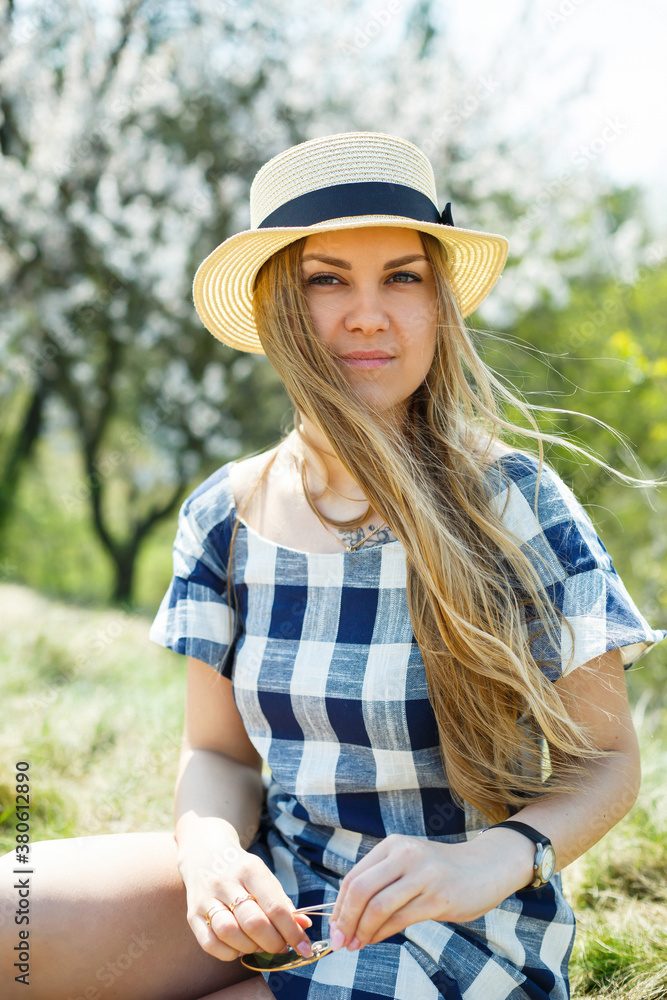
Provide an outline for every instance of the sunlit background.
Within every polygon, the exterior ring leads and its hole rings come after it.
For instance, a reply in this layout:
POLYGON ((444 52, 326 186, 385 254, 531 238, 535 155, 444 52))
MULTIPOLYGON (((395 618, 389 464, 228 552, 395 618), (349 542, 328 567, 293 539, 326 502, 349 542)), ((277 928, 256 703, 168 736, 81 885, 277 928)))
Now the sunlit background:
MULTIPOLYGON (((659 477, 665 466, 663 262, 667 253, 664 183, 667 156, 661 99, 667 91, 667 62, 661 57, 667 19, 658 0, 556 0, 460 3, 394 0, 385 3, 134 0, 84 5, 26 0, 4 6, 0 142, 0 277, 4 306, 0 350, 3 576, 69 595, 155 605, 169 576, 169 545, 178 505, 190 487, 224 461, 275 440, 289 418, 284 396, 265 360, 222 349, 202 328, 191 307, 190 284, 197 263, 230 233, 249 226, 247 191, 258 166, 291 143, 331 132, 364 129, 394 132, 419 143, 434 163, 441 206, 451 200, 456 224, 506 234, 512 246, 507 271, 476 317, 480 347, 494 366, 533 402, 582 411, 607 421, 628 436, 628 450, 582 418, 543 416, 543 422, 574 434, 628 474, 659 477)), ((655 582, 662 586, 662 505, 605 478, 594 469, 561 465, 597 514, 644 600, 657 610, 655 582), (635 511, 621 527, 619 510, 635 511)))
MULTIPOLYGON (((441 209, 450 200, 456 225, 507 235, 511 249, 506 272, 471 323, 484 358, 534 406, 541 429, 565 433, 625 475, 656 480, 667 477, 667 149, 665 123, 667 13, 661 0, 469 0, 457 3, 432 0, 133 0, 80 3, 64 0, 0 0, 0 615, 4 615, 6 698, 21 698, 27 669, 37 692, 26 717, 37 733, 32 750, 62 769, 45 820, 54 834, 91 829, 91 810, 77 820, 59 800, 70 762, 126 746, 108 716, 76 710, 76 727, 61 704, 87 683, 135 682, 145 663, 173 663, 145 651, 139 665, 130 653, 167 586, 178 506, 191 489, 222 463, 275 442, 292 419, 285 396, 266 360, 222 348, 200 325, 191 303, 191 279, 198 264, 223 238, 249 225, 248 190, 255 172, 268 158, 297 142, 324 134, 361 129, 396 133, 422 146, 434 165, 441 209)), ((586 505, 637 604, 656 627, 667 622, 667 491, 626 486, 600 467, 553 448, 548 457, 586 505)), ((632 695, 652 740, 664 725, 665 652, 659 648, 631 678, 632 695)), ((665 938, 641 961, 639 937, 625 952, 625 979, 604 997, 655 998, 667 996, 665 977, 630 985, 632 963, 665 968, 665 938)), ((627 866, 665 872, 664 836, 627 866)), ((654 924, 664 926, 664 899, 654 895, 640 922, 643 948, 654 924)), ((111 796, 110 829, 129 821, 122 807, 135 788, 127 782, 111 796)), ((659 821, 647 807, 635 822, 646 830, 659 821)), ((581 972, 588 996, 594 996, 595 972, 581 972)), ((621 892, 608 868, 604 892, 621 892)), ((595 868, 586 905, 595 897, 595 868)), ((154 778, 163 764, 142 771, 154 778)))
MULTIPOLYGON (((2 406, 0 522, 4 577, 75 597, 155 606, 169 576, 169 550, 176 510, 189 488, 224 461, 275 440, 290 418, 283 393, 264 359, 234 354, 212 340, 195 317, 189 288, 196 265, 219 241, 249 224, 247 194, 253 175, 266 159, 295 142, 331 132, 364 129, 394 132, 419 143, 434 163, 441 205, 451 200, 456 224, 506 234, 512 246, 507 271, 474 320, 486 358, 532 402, 581 411, 607 421, 627 436, 627 447, 583 418, 544 414, 543 426, 568 431, 627 474, 658 478, 665 470, 664 262, 666 254, 665 145, 661 99, 667 91, 664 8, 655 0, 556 0, 460 3, 396 0, 379 3, 219 0, 74 4, 26 1, 3 4, 0 148, 0 277, 4 307, 0 345, 2 406)), ((552 458, 589 504, 649 610, 658 610, 663 584, 662 493, 650 501, 589 466, 567 465, 557 452, 552 458)))

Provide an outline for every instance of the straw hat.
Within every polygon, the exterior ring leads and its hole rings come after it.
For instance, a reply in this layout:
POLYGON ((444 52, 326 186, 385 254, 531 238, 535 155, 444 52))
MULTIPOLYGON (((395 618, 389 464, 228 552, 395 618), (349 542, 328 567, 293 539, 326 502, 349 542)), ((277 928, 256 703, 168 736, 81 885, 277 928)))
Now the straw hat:
POLYGON ((313 139, 290 148, 268 161, 256 174, 250 191, 251 229, 232 236, 215 249, 197 269, 192 293, 197 311, 206 328, 222 342, 245 352, 264 353, 254 324, 252 304, 254 282, 261 265, 277 251, 304 236, 320 232, 374 226, 388 226, 412 229, 432 234, 445 246, 450 264, 453 289, 464 317, 472 313, 492 290, 505 264, 509 245, 505 237, 454 227, 449 204, 440 215, 432 166, 421 149, 401 138, 374 132, 351 132, 313 139))

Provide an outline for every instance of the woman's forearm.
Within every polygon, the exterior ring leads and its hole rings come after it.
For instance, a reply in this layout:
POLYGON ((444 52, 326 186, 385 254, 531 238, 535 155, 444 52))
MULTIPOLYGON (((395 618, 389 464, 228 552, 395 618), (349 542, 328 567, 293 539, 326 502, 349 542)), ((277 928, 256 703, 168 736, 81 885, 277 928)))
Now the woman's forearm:
MULTIPOLYGON (((561 870, 583 854, 596 843, 625 816, 636 800, 640 782, 639 750, 628 750, 595 760, 583 766, 580 791, 568 793, 554 793, 520 810, 511 818, 529 825, 550 839, 556 854, 556 870, 561 870)), ((502 827, 485 831, 477 840, 478 848, 484 851, 486 863, 502 865, 509 882, 504 888, 512 892, 522 888, 530 882, 535 848, 524 835, 510 829, 502 827)))
MULTIPOLYGON (((293 915, 294 906, 276 876, 258 856, 246 851, 259 827, 263 790, 259 757, 254 762, 249 749, 245 763, 219 750, 191 748, 186 742, 181 759, 176 795, 176 831, 178 867, 186 890, 188 923, 203 950, 224 962, 235 960, 242 954, 257 951, 281 952, 288 944, 304 956, 312 954, 310 943, 304 929, 312 923, 306 914, 293 915), (238 921, 230 901, 240 898, 253 900, 249 913, 254 917, 252 926, 238 921), (210 908, 217 903, 215 916, 210 908)), ((236 753, 243 750, 228 727, 223 729, 229 747, 236 753)))
POLYGON ((635 747, 629 750, 621 751, 582 765, 581 791, 552 795, 521 810, 514 818, 532 826, 550 838, 556 852, 557 870, 564 868, 583 854, 596 843, 624 817, 636 801, 641 779, 639 749, 635 747))
POLYGON ((259 826, 263 795, 261 773, 254 767, 235 760, 215 751, 185 748, 182 754, 176 790, 175 807, 175 825, 180 867, 187 866, 190 860, 198 858, 202 861, 211 855, 211 844, 219 844, 220 857, 225 864, 233 860, 229 853, 236 855, 250 844, 259 826))

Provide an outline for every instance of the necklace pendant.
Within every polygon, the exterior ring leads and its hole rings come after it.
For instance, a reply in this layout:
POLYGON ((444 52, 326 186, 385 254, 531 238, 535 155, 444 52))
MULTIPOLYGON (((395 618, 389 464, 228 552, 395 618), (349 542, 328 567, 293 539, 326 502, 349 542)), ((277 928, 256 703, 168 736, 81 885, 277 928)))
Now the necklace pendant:
POLYGON ((346 552, 350 553, 351 552, 355 549, 354 548, 353 546, 346 546, 346 552))

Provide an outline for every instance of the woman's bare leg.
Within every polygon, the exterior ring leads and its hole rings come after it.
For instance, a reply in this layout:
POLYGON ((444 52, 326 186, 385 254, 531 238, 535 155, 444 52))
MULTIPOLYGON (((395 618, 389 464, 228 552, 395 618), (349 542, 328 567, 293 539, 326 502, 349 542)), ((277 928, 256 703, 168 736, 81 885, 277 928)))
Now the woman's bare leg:
POLYGON ((260 976, 255 979, 248 980, 242 983, 220 990, 208 995, 200 1000, 273 1000, 274 995, 266 985, 263 977, 260 976))
MULTIPOLYGON (((175 844, 172 835, 147 833, 89 837, 32 844, 29 866, 17 864, 13 852, 0 860, 0 981, 4 1000, 29 997, 34 1000, 193 1000, 253 976, 252 984, 267 990, 262 977, 246 970, 238 961, 223 963, 202 951, 187 923, 185 892, 177 869, 175 844), (21 929, 28 930, 29 990, 14 978, 22 972, 13 966, 19 957, 17 947, 26 943, 18 936, 21 929), (29 903, 29 924, 15 924, 15 915, 21 894, 29 903)), ((247 995, 259 1000, 261 993, 247 995)))

